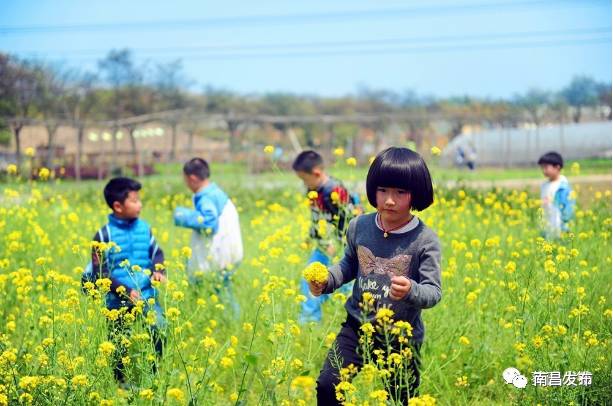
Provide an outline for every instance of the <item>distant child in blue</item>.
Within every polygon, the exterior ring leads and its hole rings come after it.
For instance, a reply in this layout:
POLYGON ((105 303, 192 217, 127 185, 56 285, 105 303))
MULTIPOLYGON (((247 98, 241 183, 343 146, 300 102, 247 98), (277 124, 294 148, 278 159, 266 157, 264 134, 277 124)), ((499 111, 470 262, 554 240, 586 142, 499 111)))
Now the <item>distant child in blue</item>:
MULTIPOLYGON (((300 153, 294 161, 292 167, 296 174, 303 182, 307 189, 307 193, 311 202, 311 217, 312 221, 309 235, 315 246, 307 263, 320 262, 327 266, 342 243, 349 220, 361 212, 358 195, 350 193, 340 181, 326 174, 322 156, 314 151, 308 150, 300 153), (332 227, 332 232, 325 235, 320 234, 320 223, 323 219, 327 225, 332 227)), ((302 304, 302 311, 299 319, 301 323, 321 321, 321 304, 328 299, 328 295, 315 296, 310 293, 308 282, 303 278, 301 282, 301 292, 307 298, 302 304)), ((351 286, 347 286, 341 291, 346 294, 351 293, 351 286)))
POLYGON ((575 201, 572 195, 572 190, 566 177, 560 173, 564 165, 562 156, 556 152, 548 152, 539 158, 538 163, 541 167, 543 175, 549 179, 541 185, 541 197, 543 212, 543 232, 544 237, 551 239, 560 237, 561 233, 569 230, 568 224, 574 215, 575 201))
POLYGON ((239 305, 232 292, 231 278, 243 257, 243 247, 238 212, 230 197, 215 183, 210 180, 211 172, 208 164, 204 159, 194 158, 184 164, 183 170, 184 180, 189 189, 194 193, 193 198, 194 208, 176 207, 174 215, 175 225, 192 229, 191 245, 192 253, 188 266, 188 276, 191 284, 199 284, 205 274, 212 271, 218 280, 214 289, 221 297, 225 304, 230 306, 236 318, 239 314, 239 305))
MULTIPOLYGON (((106 296, 106 307, 110 310, 118 310, 124 314, 131 311, 143 300, 144 314, 155 321, 149 328, 153 344, 158 355, 162 354, 163 342, 160 331, 166 324, 162 308, 158 301, 157 292, 151 281, 165 282, 164 256, 154 237, 150 226, 139 217, 142 207, 139 195, 141 184, 134 179, 119 177, 110 180, 104 188, 104 195, 106 202, 113 212, 108 215, 108 223, 95 234, 93 242, 112 244, 105 252, 100 249, 98 244, 93 244, 91 270, 94 276, 90 281, 107 278, 111 280, 110 290, 106 296), (150 312, 155 312, 155 317, 151 317, 150 312)), ((129 334, 129 329, 121 316, 116 320, 109 323, 109 338, 117 347, 116 362, 114 373, 118 382, 125 383, 126 376, 122 359, 128 351, 122 344, 122 337, 129 334)))

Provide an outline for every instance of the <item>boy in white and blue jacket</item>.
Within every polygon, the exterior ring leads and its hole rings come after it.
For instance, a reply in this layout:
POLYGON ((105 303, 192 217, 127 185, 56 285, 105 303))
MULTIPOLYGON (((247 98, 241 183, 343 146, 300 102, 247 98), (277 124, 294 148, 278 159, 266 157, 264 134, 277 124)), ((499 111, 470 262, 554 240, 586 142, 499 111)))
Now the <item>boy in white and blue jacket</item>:
POLYGON ((205 273, 213 271, 220 278, 215 290, 232 309, 235 317, 239 315, 239 306, 233 295, 231 285, 231 277, 243 257, 243 247, 238 213, 236 207, 223 190, 215 183, 210 181, 210 169, 208 163, 202 158, 193 158, 185 164, 183 168, 184 180, 189 189, 194 193, 193 200, 194 209, 179 207, 175 208, 174 217, 175 225, 192 229, 191 245, 192 255, 188 264, 188 278, 192 284, 198 284, 201 280, 205 273))
POLYGON ((551 239, 560 237, 561 233, 569 230, 568 224, 574 215, 575 201, 572 195, 572 190, 566 177, 560 173, 564 165, 562 156, 556 152, 548 152, 539 158, 538 163, 541 167, 543 174, 549 179, 541 185, 541 197, 543 212, 543 229, 542 234, 546 239, 551 239))

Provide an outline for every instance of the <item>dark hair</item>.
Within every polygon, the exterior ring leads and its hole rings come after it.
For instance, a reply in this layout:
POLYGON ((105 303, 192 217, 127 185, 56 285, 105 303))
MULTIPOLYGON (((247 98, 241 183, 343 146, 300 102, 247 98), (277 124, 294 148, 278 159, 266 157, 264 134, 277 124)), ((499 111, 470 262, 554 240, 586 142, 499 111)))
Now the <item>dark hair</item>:
POLYGON ((104 189, 104 194, 105 200, 107 204, 110 208, 113 208, 113 203, 116 202, 124 203, 128 196, 130 191, 139 191, 142 187, 140 183, 134 179, 123 177, 117 177, 110 180, 106 185, 104 189))
POLYGON ((201 158, 193 158, 186 162, 183 167, 183 171, 185 175, 193 175, 197 177, 201 180, 209 179, 210 175, 210 169, 207 161, 201 158))
POLYGON ((392 187, 406 190, 411 193, 411 208, 420 211, 425 209, 433 203, 434 198, 431 177, 427 165, 421 156, 416 152, 404 147, 391 147, 379 153, 372 163, 369 169, 366 181, 367 196, 370 203, 373 207, 376 207, 376 193, 378 187, 392 187))
POLYGON ((558 153, 554 151, 552 151, 543 155, 539 158, 538 163, 539 165, 546 164, 556 165, 560 167, 561 169, 563 166, 563 160, 562 156, 558 153))
POLYGON ((295 171, 310 173, 317 167, 323 166, 323 160, 322 156, 318 153, 312 150, 307 150, 300 153, 295 159, 292 165, 292 169, 295 171))

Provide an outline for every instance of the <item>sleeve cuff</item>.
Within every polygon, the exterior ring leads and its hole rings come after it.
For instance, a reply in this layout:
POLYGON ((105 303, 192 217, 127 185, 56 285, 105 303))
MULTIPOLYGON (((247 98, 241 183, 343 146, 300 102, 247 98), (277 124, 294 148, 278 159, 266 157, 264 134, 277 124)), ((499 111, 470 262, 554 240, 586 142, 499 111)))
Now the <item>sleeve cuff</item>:
POLYGON ((416 287, 417 283, 416 281, 410 278, 409 278, 411 285, 410 289, 404 300, 405 301, 410 304, 414 304, 416 301, 418 296, 416 287))
POLYGON ((333 292, 334 290, 334 285, 333 276, 329 270, 328 273, 328 279, 325 287, 322 293, 327 294, 329 294, 333 292))

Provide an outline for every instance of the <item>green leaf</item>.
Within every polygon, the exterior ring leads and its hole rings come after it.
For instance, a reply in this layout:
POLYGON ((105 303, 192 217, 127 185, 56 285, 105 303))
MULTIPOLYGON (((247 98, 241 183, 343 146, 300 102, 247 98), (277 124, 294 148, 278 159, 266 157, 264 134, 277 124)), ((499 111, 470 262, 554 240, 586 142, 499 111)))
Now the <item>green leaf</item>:
POLYGON ((247 354, 245 357, 245 361, 249 364, 253 366, 257 365, 257 356, 253 354, 247 354))

